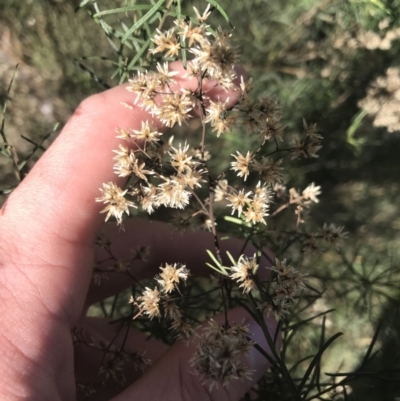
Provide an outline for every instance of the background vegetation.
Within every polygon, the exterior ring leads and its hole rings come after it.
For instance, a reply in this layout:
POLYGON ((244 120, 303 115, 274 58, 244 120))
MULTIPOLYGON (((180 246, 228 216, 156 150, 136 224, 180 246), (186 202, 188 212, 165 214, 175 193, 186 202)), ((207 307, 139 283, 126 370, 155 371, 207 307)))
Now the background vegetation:
MULTIPOLYGON (((223 0, 219 2, 227 12, 234 30, 234 39, 242 55, 242 62, 255 81, 256 94, 266 93, 280 101, 287 132, 301 131, 303 118, 310 122, 316 122, 325 140, 318 160, 300 162, 289 172, 288 185, 304 186, 313 181, 322 187, 319 206, 313 209, 313 222, 321 227, 326 221, 345 226, 350 238, 339 252, 328 250, 312 257, 291 255, 293 259, 305 257, 313 284, 323 295, 306 310, 293 315, 291 324, 295 325, 312 316, 333 309, 337 310, 299 327, 285 352, 289 363, 301 373, 302 365, 294 362, 319 349, 322 340, 341 330, 345 333, 325 354, 319 370, 323 373, 348 372, 349 387, 339 386, 337 392, 325 391, 326 399, 393 400, 400 395, 399 304, 400 185, 399 181, 400 117, 400 78, 399 59, 400 0, 266 0, 236 1, 223 0), (368 348, 372 341, 374 350, 368 348)), ((142 57, 137 57, 145 43, 138 34, 135 40, 123 40, 123 34, 139 17, 129 12, 93 17, 96 12, 135 5, 135 0, 89 1, 81 8, 78 0, 0 0, 0 103, 6 111, 1 131, 3 141, 0 162, 2 200, 17 184, 56 135, 56 123, 63 125, 82 98, 125 80, 145 63, 142 57)), ((228 156, 247 137, 227 138, 223 148, 228 156)), ((182 1, 182 12, 188 12, 194 4, 201 10, 205 8, 205 1, 182 1)), ((212 17, 214 24, 230 29, 228 22, 216 11, 212 17)), ((158 22, 161 15, 155 15, 154 20, 158 22)), ((332 378, 336 383, 344 377, 332 378)))

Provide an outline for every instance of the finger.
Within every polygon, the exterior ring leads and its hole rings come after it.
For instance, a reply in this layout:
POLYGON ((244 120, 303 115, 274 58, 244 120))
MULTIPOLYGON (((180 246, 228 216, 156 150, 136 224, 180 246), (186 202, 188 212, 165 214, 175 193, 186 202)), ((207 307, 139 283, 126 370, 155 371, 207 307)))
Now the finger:
MULTIPOLYGON (((16 253, 11 244, 24 240, 24 249, 18 249, 18 264, 29 277, 46 306, 56 312, 67 311, 72 322, 79 315, 89 283, 93 258, 91 245, 105 217, 99 213, 102 206, 93 200, 100 194, 98 188, 104 183, 115 179, 113 172, 112 150, 118 147, 119 140, 115 138, 115 127, 139 129, 143 120, 153 121, 156 126, 161 124, 137 106, 132 109, 124 108, 121 103, 133 104, 133 95, 126 90, 124 86, 120 86, 89 98, 80 105, 57 139, 35 166, 23 182, 12 194, 1 211, 0 222, 0 240, 6 253, 16 253)), ((9 285, 19 289, 20 284, 17 277, 9 285)), ((232 100, 238 95, 234 90, 225 94, 232 100)), ((178 86, 185 86, 185 81, 180 79, 178 86)), ((5 259, 4 264, 10 264, 5 259)))
MULTIPOLYGON (((160 222, 136 218, 131 220, 127 220, 122 231, 114 224, 105 225, 105 236, 111 243, 112 254, 117 259, 128 261, 132 259, 132 250, 140 246, 149 246, 148 261, 136 260, 131 264, 131 272, 137 280, 154 277, 159 271, 159 267, 166 263, 178 263, 185 264, 193 276, 206 276, 213 272, 205 263, 212 262, 206 251, 207 249, 215 253, 215 244, 213 234, 204 231, 177 233, 171 225, 160 222)), ((91 283, 86 303, 87 306, 120 292, 134 283, 126 274, 113 272, 104 274, 104 278, 99 286, 95 282, 91 283)), ((227 255, 228 250, 237 261, 240 254, 252 256, 256 253, 256 249, 250 242, 246 243, 241 239, 220 237, 219 242, 222 258, 225 265, 230 267, 231 263, 227 255)), ((105 269, 113 266, 114 261, 109 259, 109 253, 103 249, 96 249, 96 261, 107 260, 97 267, 105 269)), ((262 256, 260 260, 259 280, 267 280, 269 276, 269 271, 266 267, 271 265, 267 257, 262 256)))
MULTIPOLYGON (((177 343, 166 352, 154 366, 135 383, 116 397, 111 401, 129 401, 139 399, 143 401, 154 400, 173 401, 177 400, 194 401, 213 400, 224 401, 238 401, 254 384, 271 365, 266 358, 253 347, 243 363, 247 368, 255 370, 251 380, 232 380, 227 387, 219 386, 210 391, 208 385, 202 385, 202 379, 193 374, 193 369, 190 362, 195 350, 194 345, 187 347, 181 343, 177 343)), ((229 311, 228 318, 230 322, 240 323, 245 320, 252 334, 251 338, 271 356, 272 355, 261 329, 242 308, 229 311)), ((266 324, 273 339, 276 329, 276 321, 271 318, 267 318, 266 324)), ((215 319, 221 323, 224 321, 224 317, 220 315, 215 319)), ((280 339, 276 343, 276 348, 280 349, 280 339)))

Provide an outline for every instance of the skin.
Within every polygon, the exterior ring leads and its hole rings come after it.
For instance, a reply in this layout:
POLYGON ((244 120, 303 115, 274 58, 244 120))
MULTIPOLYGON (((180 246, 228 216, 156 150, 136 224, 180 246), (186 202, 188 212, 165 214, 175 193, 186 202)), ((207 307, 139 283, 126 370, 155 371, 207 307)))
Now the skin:
MULTIPOLYGON (((4 401, 30 400, 36 401, 78 400, 74 381, 90 382, 99 356, 85 347, 72 347, 71 329, 77 325, 98 339, 110 340, 119 328, 105 320, 85 317, 87 308, 95 302, 119 292, 132 284, 123 276, 114 274, 99 287, 91 283, 93 265, 98 249, 94 247, 95 238, 104 224, 104 216, 99 213, 104 206, 94 201, 103 182, 115 181, 122 186, 124 181, 113 173, 112 149, 117 149, 120 142, 115 136, 115 127, 139 129, 143 120, 153 119, 137 107, 131 109, 121 106, 123 102, 133 104, 133 95, 120 86, 86 99, 77 109, 56 140, 10 197, 0 211, 0 313, 2 320, 0 335, 0 398, 4 401)), ((153 340, 147 341, 143 334, 130 329, 125 346, 126 350, 147 350, 146 357, 153 359, 153 366, 141 376, 128 364, 125 370, 128 379, 127 386, 123 391, 97 383, 99 391, 89 399, 98 401, 159 400, 238 400, 253 386, 253 381, 234 381, 231 386, 210 393, 197 377, 190 373, 189 361, 194 349, 179 342, 169 348, 153 340)), ((138 279, 154 277, 162 262, 185 262, 193 275, 210 274, 204 265, 206 258, 204 248, 213 249, 213 239, 209 233, 191 233, 183 237, 173 233, 167 225, 143 220, 127 220, 124 232, 113 224, 107 224, 103 230, 112 243, 117 257, 122 257, 138 245, 151 245, 150 261, 135 263, 132 272, 138 279)), ((254 335, 253 339, 269 352, 260 329, 242 308, 229 311, 229 320, 239 322, 245 319, 254 335)), ((252 379, 257 380, 270 365, 256 350, 252 350, 246 364, 256 371, 252 379)), ((238 91, 226 92, 211 82, 208 95, 213 99, 228 99, 232 106, 237 99, 238 91)), ((174 64, 172 68, 179 71, 177 86, 195 90, 197 83, 184 78, 181 64, 174 64)), ((242 246, 237 240, 222 241, 222 249, 230 249, 236 256, 242 246)), ((266 319, 271 333, 277 328, 274 320, 266 319)), ((252 255, 254 250, 248 247, 244 253, 252 255)), ((160 129, 164 129, 158 121, 153 121, 160 129)))

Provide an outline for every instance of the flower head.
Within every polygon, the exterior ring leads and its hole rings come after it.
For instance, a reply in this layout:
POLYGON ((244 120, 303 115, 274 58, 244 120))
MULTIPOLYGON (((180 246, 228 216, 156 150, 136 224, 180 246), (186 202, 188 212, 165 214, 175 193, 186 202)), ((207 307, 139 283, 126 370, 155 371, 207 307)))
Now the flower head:
POLYGON ((189 271, 185 265, 171 264, 166 263, 164 268, 160 266, 161 272, 156 280, 160 285, 163 292, 169 293, 173 291, 176 287, 180 280, 186 281, 189 275, 189 271))
POLYGON ((236 210, 238 213, 239 218, 242 213, 243 209, 251 200, 250 195, 253 193, 250 191, 246 193, 242 190, 244 189, 240 190, 236 193, 229 195, 228 195, 226 199, 231 202, 228 206, 232 207, 232 215, 236 210))
POLYGON ((321 190, 320 192, 321 187, 320 186, 316 186, 314 185, 316 184, 312 183, 304 189, 302 193, 304 200, 308 200, 317 203, 319 202, 317 196, 321 194, 321 190))
POLYGON ((167 95, 163 97, 163 102, 160 107, 155 110, 155 114, 160 120, 164 124, 168 127, 173 127, 177 122, 180 126, 184 122, 190 117, 189 113, 193 108, 193 102, 187 92, 180 93, 172 93, 167 95))
POLYGON ((249 169, 250 165, 253 161, 253 152, 249 151, 248 151, 246 155, 244 156, 238 151, 237 150, 237 155, 232 155, 236 160, 235 162, 231 162, 231 169, 235 171, 238 171, 237 175, 240 177, 244 177, 244 180, 246 180, 248 176, 250 171, 249 169))
POLYGON ((146 121, 147 122, 142 121, 140 130, 133 130, 131 136, 133 139, 137 140, 141 140, 145 142, 145 143, 149 143, 158 142, 162 133, 159 132, 148 123, 150 122, 146 121))
POLYGON ((151 53, 166 52, 164 57, 178 56, 180 49, 180 44, 175 34, 173 29, 169 30, 164 33, 157 29, 157 34, 151 39, 156 44, 156 48, 150 50, 151 53))
POLYGON ((243 287, 243 293, 249 293, 253 289, 257 288, 254 281, 254 275, 257 269, 258 269, 258 265, 256 255, 252 257, 246 257, 245 255, 241 255, 236 265, 230 268, 232 273, 231 272, 230 277, 240 283, 239 287, 243 287))
POLYGON ((95 199, 98 202, 104 202, 107 206, 100 212, 103 213, 107 212, 106 221, 112 216, 114 216, 119 224, 122 222, 122 217, 123 213, 129 214, 129 207, 136 207, 134 203, 126 199, 124 196, 128 191, 127 190, 123 190, 114 183, 110 182, 108 183, 104 183, 100 191, 103 192, 103 196, 95 199))
MULTIPOLYGON (((144 293, 136 299, 140 302, 138 304, 140 311, 140 313, 144 313, 148 315, 151 321, 154 317, 161 317, 159 306, 160 300, 160 292, 157 287, 153 289, 146 287, 144 293)), ((135 303, 132 298, 130 302, 135 303)))

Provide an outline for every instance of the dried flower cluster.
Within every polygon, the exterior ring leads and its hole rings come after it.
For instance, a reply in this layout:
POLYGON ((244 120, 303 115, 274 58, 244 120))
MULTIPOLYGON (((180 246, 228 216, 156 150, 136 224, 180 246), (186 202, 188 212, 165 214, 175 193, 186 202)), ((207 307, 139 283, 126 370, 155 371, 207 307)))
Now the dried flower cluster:
POLYGON ((343 231, 344 227, 343 226, 337 227, 332 223, 329 225, 325 223, 323 227, 322 228, 322 236, 324 240, 331 244, 333 244, 338 248, 341 244, 344 239, 348 237, 348 233, 343 231))
MULTIPOLYGON (((179 281, 186 281, 189 275, 189 272, 184 265, 173 264, 171 265, 167 263, 164 267, 160 267, 161 273, 155 278, 158 285, 153 289, 146 287, 141 295, 136 300, 132 297, 130 302, 138 306, 139 310, 139 315, 144 314, 148 315, 150 319, 161 316, 160 307, 160 302, 165 300, 172 291, 178 288, 179 281)), ((172 314, 167 309, 167 314, 172 314)))
POLYGON ((279 319, 286 313, 287 313, 295 297, 304 287, 304 280, 307 275, 299 272, 287 263, 286 259, 282 261, 275 259, 275 266, 267 268, 273 273, 268 281, 269 286, 262 287, 262 284, 256 282, 256 273, 259 268, 259 264, 256 255, 252 257, 248 257, 241 255, 238 261, 230 269, 229 277, 237 282, 239 288, 243 288, 243 293, 249 293, 254 290, 263 289, 257 296, 261 296, 259 309, 266 313, 273 312, 279 319))
MULTIPOLYGON (((96 339, 83 330, 79 330, 75 328, 72 332, 74 346, 80 346, 84 345, 89 347, 92 349, 103 353, 102 361, 97 373, 103 382, 111 381, 115 384, 122 387, 126 384, 126 378, 124 372, 126 365, 133 365, 134 370, 143 372, 151 365, 152 361, 144 356, 144 353, 136 351, 126 351, 116 346, 113 341, 118 337, 117 335, 112 342, 108 342, 96 339)), ((85 383, 78 383, 78 388, 85 393, 86 397, 97 392, 92 386, 93 383, 89 384, 85 383)))
POLYGON ((174 27, 166 32, 158 31, 153 40, 156 46, 151 50, 152 54, 164 53, 165 57, 178 57, 183 50, 192 56, 186 67, 186 76, 197 79, 198 85, 194 90, 182 89, 176 81, 176 71, 171 71, 167 63, 158 63, 156 73, 140 72, 130 82, 127 89, 134 93, 133 104, 146 110, 168 128, 187 122, 195 110, 201 115, 203 125, 209 124, 217 136, 231 132, 233 127, 244 126, 248 133, 259 139, 261 144, 258 150, 237 151, 227 170, 213 173, 208 168, 205 145, 206 135, 204 129, 197 148, 185 142, 174 145, 172 140, 162 140, 162 135, 149 121, 143 122, 140 130, 117 129, 118 137, 127 142, 134 140, 136 148, 121 145, 116 152, 114 170, 118 176, 131 178, 126 190, 111 183, 104 184, 102 189, 103 195, 96 200, 105 203, 106 220, 112 216, 121 224, 124 213, 129 215, 129 208, 139 205, 150 214, 161 206, 179 209, 187 207, 198 190, 208 184, 210 196, 202 201, 196 195, 197 210, 193 214, 204 213, 209 220, 209 229, 214 223, 207 204, 211 203, 215 191, 215 200, 222 201, 247 222, 254 224, 266 222, 274 192, 274 186, 284 183, 282 157, 275 159, 274 154, 289 152, 293 158, 316 158, 322 138, 317 132, 315 124, 308 126, 304 120, 304 135, 291 141, 292 147, 279 148, 279 143, 285 142, 283 128, 280 124, 281 114, 277 102, 265 97, 256 102, 250 98, 251 80, 245 82, 243 77, 238 77, 234 68, 238 60, 237 50, 229 43, 230 35, 220 30, 214 31, 205 22, 209 14, 208 8, 202 16, 196 9, 196 20, 177 20, 174 27), (224 88, 238 91, 239 100, 234 107, 228 108, 228 103, 220 98, 214 99, 208 95, 211 82, 224 88), (232 186, 228 180, 229 170, 245 181, 250 177, 258 177, 259 182, 253 190, 246 190, 235 185, 231 178, 232 186), (233 82, 240 78, 239 87, 233 82), (270 151, 271 145, 276 150, 270 151))
POLYGON ((256 255, 252 257, 246 257, 245 255, 241 255, 238 261, 235 265, 231 267, 231 272, 230 277, 235 280, 239 283, 239 287, 243 287, 243 292, 248 293, 252 290, 256 288, 254 280, 254 276, 257 270, 258 266, 256 255))
POLYGON ((130 302, 136 306, 139 310, 135 318, 143 314, 148 316, 151 321, 155 317, 159 318, 163 317, 170 320, 169 326, 177 334, 177 338, 181 338, 187 341, 191 338, 194 332, 193 326, 188 322, 183 312, 178 306, 178 302, 181 296, 178 286, 181 282, 185 282, 190 274, 185 265, 173 264, 166 263, 164 267, 160 267, 161 273, 155 277, 156 284, 155 288, 145 287, 140 296, 135 297, 131 297, 130 302))
POLYGON ((287 312, 287 310, 290 306, 291 301, 293 301, 295 296, 300 290, 304 288, 304 279, 306 275, 299 272, 289 265, 287 263, 286 259, 282 260, 275 259, 275 265, 269 269, 276 274, 273 283, 273 291, 272 302, 263 305, 263 311, 266 312, 273 311, 276 316, 280 317, 287 312))
MULTIPOLYGON (((308 42, 308 53, 305 57, 314 59, 321 57, 328 62, 321 70, 321 76, 326 79, 333 81, 338 80, 342 82, 348 79, 351 75, 351 69, 348 68, 348 60, 357 57, 358 54, 366 50, 372 52, 386 52, 394 49, 398 46, 400 37, 400 28, 396 27, 395 21, 388 18, 383 18, 379 24, 378 29, 374 30, 366 30, 358 24, 354 24, 351 28, 347 25, 343 25, 339 27, 322 41, 308 42)), ((344 20, 344 18, 338 18, 338 20, 344 20)), ((369 57, 375 57, 373 54, 369 57)))
POLYGON ((374 117, 374 126, 381 127, 386 127, 389 132, 400 131, 400 69, 396 67, 391 67, 386 70, 386 75, 378 77, 371 85, 368 89, 366 97, 359 102, 359 106, 363 108, 368 114, 374 117))
MULTIPOLYGON (((227 312, 226 291, 239 291, 253 298, 263 312, 271 312, 282 319, 302 287, 305 276, 283 261, 277 260, 271 270, 271 279, 266 283, 258 283, 256 275, 259 268, 259 256, 249 257, 241 254, 236 262, 229 254, 232 263, 230 267, 223 267, 216 227, 218 217, 217 208, 237 217, 227 217, 252 230, 253 235, 262 235, 266 230, 266 225, 279 214, 286 212, 290 219, 290 229, 281 231, 286 235, 295 235, 303 249, 315 251, 318 239, 337 245, 345 235, 343 228, 325 225, 318 233, 309 233, 305 227, 306 211, 317 202, 322 189, 313 182, 301 191, 285 185, 285 163, 300 158, 317 159, 323 137, 318 132, 316 125, 303 121, 303 132, 294 136, 285 133, 278 104, 267 96, 254 101, 250 96, 252 81, 237 75, 235 67, 239 59, 237 49, 230 44, 230 35, 219 29, 215 32, 206 22, 211 10, 208 6, 202 15, 195 9, 196 18, 176 20, 172 28, 165 32, 158 30, 152 38, 154 45, 150 52, 150 59, 156 62, 156 71, 140 71, 129 82, 127 90, 133 94, 130 107, 139 107, 149 113, 149 120, 143 122, 139 130, 116 128, 117 136, 122 142, 114 153, 114 171, 120 177, 129 178, 124 189, 111 182, 103 184, 102 195, 96 200, 105 204, 106 220, 112 217, 120 224, 132 208, 139 208, 150 214, 160 207, 185 210, 176 220, 179 227, 189 227, 196 218, 199 226, 213 232, 215 245, 214 269, 220 272, 218 288, 223 299, 221 308, 227 312), (208 145, 209 141, 223 141, 226 135, 237 135, 235 131, 241 127, 258 147, 236 150, 218 171, 213 171, 209 160, 218 156, 208 145), (186 124, 195 113, 201 117, 202 129, 198 136, 191 135, 191 140, 174 142, 173 137, 167 138, 156 128, 155 120, 167 127, 186 124), (178 59, 183 53, 186 64, 185 76, 173 70, 165 59, 178 59), (237 102, 232 106, 227 96, 211 96, 212 91, 217 85, 221 91, 236 91, 237 102), (185 78, 191 78, 190 89, 182 87, 185 78)), ((220 383, 225 387, 233 379, 247 379, 251 372, 243 366, 242 361, 253 345, 246 325, 232 325, 226 317, 223 326, 213 321, 199 334, 198 346, 192 361, 193 368, 212 388, 220 383)), ((187 342, 194 336, 194 325, 183 307, 183 297, 179 287, 189 277, 189 272, 184 265, 166 263, 162 268, 153 285, 145 286, 140 293, 131 297, 131 302, 137 309, 135 317, 164 319, 177 336, 187 342)), ((115 259, 113 271, 129 274, 129 262, 115 259)), ((275 228, 270 235, 282 234, 275 228)))
POLYGON ((248 327, 244 324, 232 324, 232 326, 226 327, 211 319, 208 326, 204 327, 199 336, 196 352, 192 358, 191 363, 196 373, 200 375, 203 379, 205 384, 209 384, 210 390, 219 384, 226 386, 234 379, 250 379, 252 371, 244 366, 242 358, 247 356, 254 343, 249 337, 250 335, 248 327))

